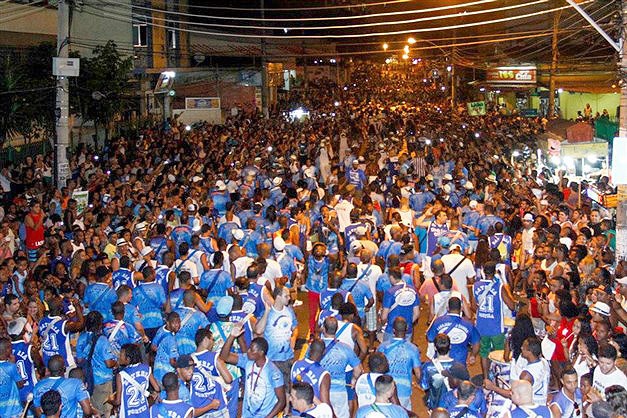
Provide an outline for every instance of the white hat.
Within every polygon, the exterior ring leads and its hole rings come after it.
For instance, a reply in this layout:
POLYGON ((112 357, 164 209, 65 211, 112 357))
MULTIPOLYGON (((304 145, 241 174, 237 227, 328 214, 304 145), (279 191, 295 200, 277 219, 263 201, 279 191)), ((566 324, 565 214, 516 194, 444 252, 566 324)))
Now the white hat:
POLYGON ((140 253, 142 257, 146 256, 153 252, 155 250, 150 246, 147 246, 143 247, 140 253))
POLYGON ((362 244, 358 241, 353 241, 350 245, 350 252, 353 253, 363 248, 362 244))
POLYGON ((444 180, 448 180, 449 181, 453 180, 453 178, 451 174, 448 173, 444 175, 444 180))
POLYGON ((602 302, 596 302, 590 306, 590 311, 597 313, 604 316, 609 317, 610 315, 610 308, 606 303, 602 302))
POLYGON ((447 194, 450 194, 451 192, 451 186, 449 184, 445 184, 443 187, 443 191, 447 194))
POLYGON ((283 251, 286 245, 285 241, 280 237, 275 237, 273 241, 273 243, 275 250, 279 251, 283 251))
POLYGON ((534 221, 534 217, 533 214, 529 213, 525 213, 522 220, 525 221, 534 221))
POLYGON ((495 174, 491 174, 485 179, 490 182, 497 183, 497 179, 495 174))
POLYGON ((360 226, 355 229, 355 234, 358 236, 362 236, 366 235, 367 231, 367 230, 364 226, 360 226))
POLYGON ((168 176, 167 177, 170 182, 174 183, 176 181, 176 177, 172 174, 168 174, 168 176))
POLYGON ((119 238, 116 243, 116 246, 123 246, 128 245, 128 242, 123 238, 119 238))
POLYGON ((280 177, 275 177, 272 181, 273 185, 276 186, 277 186, 281 185, 282 181, 282 178, 280 177))
POLYGON ((304 176, 308 178, 314 178, 315 174, 315 167, 311 166, 304 170, 304 176))
POLYGON ((468 181, 466 181, 464 185, 464 188, 467 190, 473 190, 474 188, 474 186, 472 182, 468 181))
POLYGON ((429 174, 426 176, 426 180, 429 181, 433 181, 433 175, 429 174))
POLYGON ((146 229, 148 225, 148 223, 144 221, 137 224, 136 223, 135 230, 140 231, 142 231, 146 229))
POLYGON ((363 156, 359 156, 358 159, 359 162, 361 163, 365 162, 365 158, 363 156))
POLYGON ((233 231, 232 229, 232 234, 233 238, 234 238, 239 241, 239 240, 243 239, 244 235, 244 231, 240 229, 234 229, 233 231))
POLYGON ((621 285, 623 286, 627 286, 627 275, 621 278, 616 278, 615 281, 621 285))
POLYGON ((360 162, 356 159, 355 158, 352 162, 353 165, 358 165, 359 163, 360 162))
POLYGON ((475 200, 471 200, 469 203, 469 207, 473 209, 477 207, 478 206, 478 202, 475 200))
POLYGON ((222 191, 226 190, 227 187, 223 180, 218 180, 215 185, 218 191, 222 191))
POLYGON ((459 249, 461 251, 462 249, 460 244, 454 243, 455 244, 451 244, 449 248, 449 251, 453 251, 455 249, 459 249))
POLYGON ((194 204, 190 204, 190 206, 189 204, 187 210, 191 212, 196 211, 196 206, 194 204))
POLYGON ((542 199, 540 202, 541 206, 542 205, 548 206, 549 204, 547 200, 546 199, 542 199))
POLYGON ((203 178, 199 176, 195 176, 192 178, 192 182, 194 183, 199 182, 203 180, 203 178))

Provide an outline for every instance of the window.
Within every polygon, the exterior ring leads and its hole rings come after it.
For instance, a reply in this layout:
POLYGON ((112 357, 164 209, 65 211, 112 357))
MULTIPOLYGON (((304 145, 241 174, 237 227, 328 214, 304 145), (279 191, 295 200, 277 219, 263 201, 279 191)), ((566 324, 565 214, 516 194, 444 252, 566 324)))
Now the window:
POLYGON ((142 23, 133 24, 133 43, 135 47, 147 47, 147 25, 142 23))
POLYGON ((176 30, 172 29, 168 29, 167 32, 167 47, 171 49, 177 49, 177 34, 176 30))

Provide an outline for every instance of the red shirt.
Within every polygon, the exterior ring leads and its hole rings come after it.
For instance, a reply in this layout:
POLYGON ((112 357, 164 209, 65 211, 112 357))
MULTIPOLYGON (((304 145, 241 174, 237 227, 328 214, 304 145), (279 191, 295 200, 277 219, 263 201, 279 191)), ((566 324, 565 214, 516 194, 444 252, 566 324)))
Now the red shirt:
POLYGON ((574 337, 573 330, 572 330, 575 319, 570 320, 562 316, 557 332, 555 339, 550 340, 556 344, 555 350, 551 359, 556 361, 563 362, 567 361, 567 354, 564 349, 562 342, 565 341, 568 348, 573 341, 574 337))
MULTIPOLYGON (((37 229, 33 229, 25 225, 26 235, 25 244, 28 249, 36 249, 43 245, 44 241, 44 228, 43 223, 37 229)), ((31 211, 29 215, 34 223, 34 225, 38 223, 44 215, 42 211, 38 214, 36 214, 31 211)))

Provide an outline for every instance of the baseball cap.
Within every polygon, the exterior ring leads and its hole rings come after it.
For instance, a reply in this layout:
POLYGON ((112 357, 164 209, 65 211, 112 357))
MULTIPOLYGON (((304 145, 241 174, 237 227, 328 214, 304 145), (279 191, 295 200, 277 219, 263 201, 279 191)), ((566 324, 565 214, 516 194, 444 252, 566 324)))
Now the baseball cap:
POLYGON ((176 368, 181 368, 192 367, 196 364, 195 363, 192 357, 188 354, 184 354, 184 355, 179 356, 176 361, 176 368))
POLYGON ((234 238, 239 241, 239 240, 243 239, 244 235, 244 231, 243 231, 240 229, 234 229, 233 231, 232 229, 232 234, 233 238, 234 238))
POLYGON ((450 238, 446 236, 441 236, 440 238, 439 236, 437 243, 442 247, 448 248, 450 244, 450 238))
POLYGON ((464 184, 464 188, 467 190, 471 190, 474 189, 474 186, 472 182, 468 181, 467 180, 464 184))
POLYGON ((525 221, 534 221, 534 216, 530 213, 525 213, 522 220, 525 221))
POLYGON ((610 308, 606 303, 602 302, 596 302, 590 306, 590 311, 593 312, 597 313, 601 315, 609 317, 610 315, 610 308))
POLYGON ((627 276, 625 276, 621 278, 616 278, 615 281, 620 284, 624 286, 627 286, 627 276))
POLYGON ((226 190, 226 185, 223 180, 219 180, 216 182, 216 186, 217 190, 222 191, 226 190))
POLYGON ((189 204, 187 210, 191 212, 197 211, 196 210, 196 206, 193 204, 189 204))
POLYGON ((274 248, 278 251, 283 251, 286 245, 285 241, 280 237, 275 237, 273 241, 274 248))
POLYGON ((449 250, 452 251, 455 249, 459 249, 461 251, 462 249, 460 245, 456 243, 455 243, 451 245, 450 246, 449 250))
POLYGON ((475 200, 471 200, 469 203, 469 207, 473 209, 477 207, 478 206, 478 202, 475 200))
POLYGON ((217 304, 216 307, 216 312, 218 315, 223 317, 229 315, 231 312, 234 300, 233 297, 229 296, 224 296, 219 299, 217 304))
POLYGON ((468 371, 466 367, 462 364, 458 362, 454 362, 452 366, 448 370, 443 370, 442 374, 446 377, 459 379, 462 380, 469 380, 470 376, 468 371))

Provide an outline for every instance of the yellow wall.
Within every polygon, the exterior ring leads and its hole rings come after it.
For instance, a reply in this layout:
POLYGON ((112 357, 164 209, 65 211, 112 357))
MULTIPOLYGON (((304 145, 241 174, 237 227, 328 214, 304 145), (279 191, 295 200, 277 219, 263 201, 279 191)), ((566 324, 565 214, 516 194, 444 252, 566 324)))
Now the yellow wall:
POLYGON ((593 117, 596 112, 602 113, 603 109, 607 109, 611 118, 616 117, 616 108, 620 102, 620 95, 611 93, 602 94, 580 93, 570 93, 565 91, 559 95, 560 97, 560 106, 562 119, 575 119, 577 116, 577 111, 583 111, 587 102, 591 105, 593 112, 593 117))

